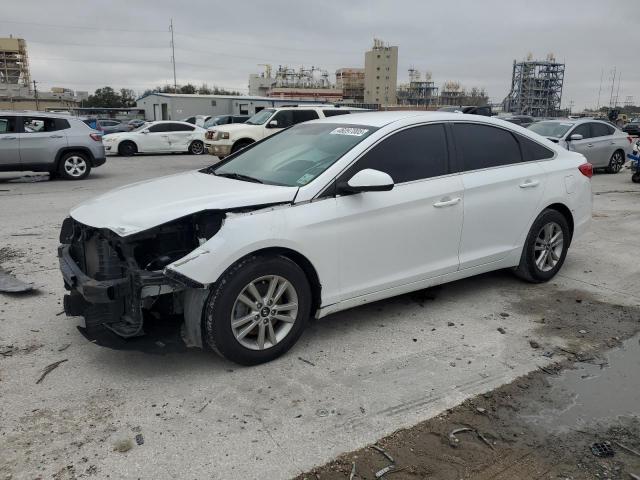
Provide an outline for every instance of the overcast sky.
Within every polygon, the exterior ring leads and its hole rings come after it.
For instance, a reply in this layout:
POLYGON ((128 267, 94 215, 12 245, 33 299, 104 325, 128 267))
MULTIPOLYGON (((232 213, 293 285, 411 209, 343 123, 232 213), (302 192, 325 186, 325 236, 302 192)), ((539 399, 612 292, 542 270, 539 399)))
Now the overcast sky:
POLYGON ((0 0, 0 37, 12 34, 27 40, 33 78, 46 89, 54 85, 90 91, 105 85, 139 91, 172 82, 169 22, 172 17, 174 24, 178 84, 205 83, 247 92, 248 75, 262 70, 257 64, 322 67, 333 74, 338 67, 364 67, 364 53, 376 37, 399 47, 398 82, 407 81, 410 66, 429 72, 439 88, 447 80, 459 81, 464 87, 485 87, 492 101, 501 101, 509 91, 513 59, 524 59, 529 52, 541 60, 550 52, 566 64, 563 107, 574 101, 574 110, 596 105, 602 71, 604 75, 600 104, 608 104, 611 91, 611 71, 615 66, 621 74, 620 104, 632 95, 635 103, 640 103, 640 70, 637 45, 640 0, 447 0, 429 1, 337 0, 307 1, 281 0, 256 1, 72 0, 0 0))

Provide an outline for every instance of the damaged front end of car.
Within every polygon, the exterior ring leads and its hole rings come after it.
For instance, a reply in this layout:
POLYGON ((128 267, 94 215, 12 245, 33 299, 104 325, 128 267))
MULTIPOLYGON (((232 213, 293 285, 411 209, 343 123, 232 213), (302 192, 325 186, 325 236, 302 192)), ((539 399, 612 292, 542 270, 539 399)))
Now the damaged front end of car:
POLYGON ((213 237, 220 229, 225 217, 224 212, 204 210, 129 236, 120 236, 109 229, 88 226, 70 217, 66 218, 61 228, 58 255, 65 288, 70 292, 64 296, 64 311, 69 316, 83 316, 88 334, 107 329, 123 338, 129 338, 144 335, 144 319, 150 317, 161 317, 184 314, 184 294, 186 290, 203 289, 205 286, 164 267, 186 256, 213 237))

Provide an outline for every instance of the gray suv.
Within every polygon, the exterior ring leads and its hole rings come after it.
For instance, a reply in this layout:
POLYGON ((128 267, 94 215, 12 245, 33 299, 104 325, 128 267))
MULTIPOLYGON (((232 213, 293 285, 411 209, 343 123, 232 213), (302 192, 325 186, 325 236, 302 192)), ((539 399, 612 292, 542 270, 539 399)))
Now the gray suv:
POLYGON ((82 120, 66 115, 24 111, 0 111, 0 171, 49 171, 52 178, 59 176, 64 179, 77 180, 86 178, 92 169, 105 163, 105 153, 101 133, 88 127, 82 120))

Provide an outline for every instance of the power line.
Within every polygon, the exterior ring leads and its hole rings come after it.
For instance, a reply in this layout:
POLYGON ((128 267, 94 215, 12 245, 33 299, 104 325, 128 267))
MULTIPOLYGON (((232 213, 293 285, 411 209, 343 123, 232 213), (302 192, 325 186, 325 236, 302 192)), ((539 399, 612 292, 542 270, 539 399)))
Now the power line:
POLYGON ((128 29, 114 28, 92 25, 94 26, 67 25, 57 24, 51 24, 19 21, 7 20, 0 20, 0 23, 15 24, 30 25, 42 27, 64 29, 78 29, 94 31, 98 30, 105 31, 110 31, 134 33, 166 33, 162 30, 146 30, 138 29, 132 30, 128 29))

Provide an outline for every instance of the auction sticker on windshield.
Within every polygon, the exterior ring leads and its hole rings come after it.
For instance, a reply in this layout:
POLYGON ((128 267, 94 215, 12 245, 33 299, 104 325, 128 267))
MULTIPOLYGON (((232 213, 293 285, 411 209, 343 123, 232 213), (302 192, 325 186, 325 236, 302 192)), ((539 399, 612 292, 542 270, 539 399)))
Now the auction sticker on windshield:
POLYGON ((361 136, 368 132, 368 129, 357 128, 345 127, 339 127, 330 132, 330 134, 344 135, 357 136, 361 136))

